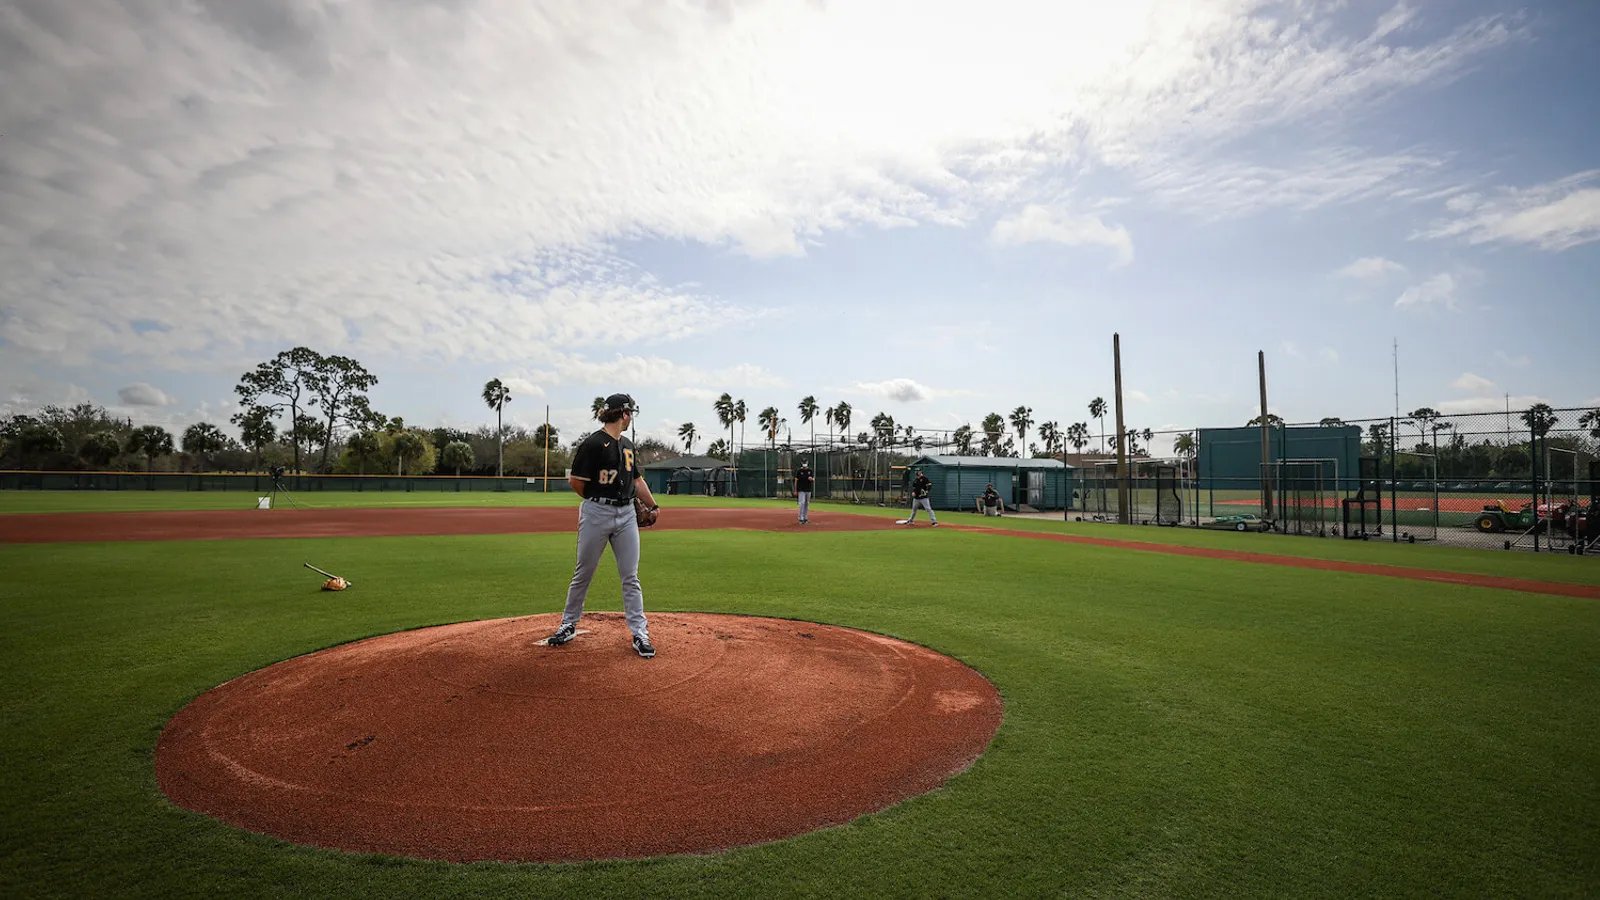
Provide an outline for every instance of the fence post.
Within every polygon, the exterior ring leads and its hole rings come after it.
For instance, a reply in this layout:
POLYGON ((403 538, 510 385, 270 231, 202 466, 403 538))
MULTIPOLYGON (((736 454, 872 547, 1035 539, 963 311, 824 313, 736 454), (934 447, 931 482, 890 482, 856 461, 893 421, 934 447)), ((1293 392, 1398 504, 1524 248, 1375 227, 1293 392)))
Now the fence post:
POLYGON ((1396 417, 1391 417, 1389 435, 1390 440, 1388 448, 1389 462, 1391 537, 1392 543, 1399 543, 1397 488, 1397 439, 1398 422, 1396 417))

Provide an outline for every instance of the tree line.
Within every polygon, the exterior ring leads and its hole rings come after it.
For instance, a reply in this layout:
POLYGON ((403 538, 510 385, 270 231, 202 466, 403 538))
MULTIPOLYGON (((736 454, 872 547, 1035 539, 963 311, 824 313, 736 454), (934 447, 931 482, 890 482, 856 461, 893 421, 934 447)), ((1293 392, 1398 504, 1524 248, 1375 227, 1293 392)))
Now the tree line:
MULTIPOLYGON (((1079 453, 1095 442, 1087 421, 1073 423, 1063 429, 1057 421, 1036 422, 1032 408, 1022 404, 1006 415, 990 411, 975 428, 970 422, 950 431, 920 431, 912 425, 897 423, 891 414, 880 411, 869 420, 869 429, 851 433, 857 410, 846 401, 824 408, 814 396, 805 396, 796 406, 799 422, 808 428, 806 447, 864 448, 871 450, 907 449, 919 453, 928 448, 944 455, 969 456, 1051 458, 1063 456, 1068 445, 1079 453), (816 436, 819 422, 827 440, 819 445, 816 436), (1028 435, 1036 423, 1038 443, 1028 441, 1028 435)), ((750 409, 746 402, 725 392, 711 406, 719 427, 717 438, 708 442, 704 455, 725 460, 730 458, 734 449, 746 446, 745 431, 750 409), (727 439, 721 436, 722 428, 728 431, 727 439)), ((755 416, 761 443, 770 450, 791 449, 795 446, 786 416, 777 406, 767 406, 755 416), (778 433, 786 434, 780 443, 778 433)), ((1126 428, 1125 433, 1132 456, 1147 456, 1155 433, 1150 429, 1126 428)), ((696 442, 707 435, 695 422, 684 422, 676 431, 685 453, 693 453, 696 442)), ((1100 453, 1108 453, 1104 422, 1108 409, 1104 398, 1095 398, 1088 406, 1089 417, 1100 421, 1100 453)), ((1192 450, 1193 436, 1183 435, 1178 440, 1192 450)))

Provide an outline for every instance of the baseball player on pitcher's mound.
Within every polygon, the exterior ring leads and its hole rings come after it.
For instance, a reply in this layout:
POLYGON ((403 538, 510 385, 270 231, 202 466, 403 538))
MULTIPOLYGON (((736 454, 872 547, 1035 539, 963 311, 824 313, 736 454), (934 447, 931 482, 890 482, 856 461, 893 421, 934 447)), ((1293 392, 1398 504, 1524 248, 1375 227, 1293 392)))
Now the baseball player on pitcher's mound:
POLYGON ((575 573, 570 583, 560 628, 545 642, 555 648, 572 640, 584 609, 587 591, 607 544, 611 546, 619 573, 626 622, 632 634, 633 649, 643 658, 652 658, 656 652, 650 641, 638 573, 640 557, 639 521, 634 502, 636 495, 652 513, 659 508, 639 470, 632 441, 623 436, 638 409, 630 395, 618 393, 607 397, 598 417, 603 427, 583 440, 574 454, 569 483, 581 499, 575 573))

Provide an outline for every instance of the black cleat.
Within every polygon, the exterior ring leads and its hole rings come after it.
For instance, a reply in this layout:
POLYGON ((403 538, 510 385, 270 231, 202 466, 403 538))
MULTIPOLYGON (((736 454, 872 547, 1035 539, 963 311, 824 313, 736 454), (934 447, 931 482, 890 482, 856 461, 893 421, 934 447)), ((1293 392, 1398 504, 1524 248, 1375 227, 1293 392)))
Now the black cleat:
POLYGON ((576 631, 575 624, 569 623, 563 623, 554 634, 549 637, 546 642, 547 646, 555 647, 563 645, 573 639, 576 631))
POLYGON ((656 653, 655 649, 646 637, 635 635, 632 642, 634 650, 643 658, 653 658, 656 653))

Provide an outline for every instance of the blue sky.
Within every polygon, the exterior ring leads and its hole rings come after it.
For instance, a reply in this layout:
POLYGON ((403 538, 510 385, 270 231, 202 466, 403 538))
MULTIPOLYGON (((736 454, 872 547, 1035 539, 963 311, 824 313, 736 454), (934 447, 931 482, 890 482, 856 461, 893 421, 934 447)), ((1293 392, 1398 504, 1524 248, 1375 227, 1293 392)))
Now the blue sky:
POLYGON ((1272 410, 1293 421, 1391 413, 1398 340, 1400 405, 1464 412, 1531 404, 1600 405, 1600 99, 1600 8, 1591 3, 1190 2, 680 2, 606 6, 485 0, 408 3, 18 3, 0 21, 0 265, 0 413, 88 399, 145 423, 227 422, 240 373, 296 343, 357 357, 379 378, 373 406, 412 423, 472 427, 492 421, 477 396, 491 376, 512 384, 511 421, 584 431, 590 398, 622 389, 641 402, 640 432, 672 440, 683 421, 716 435, 712 399, 727 391, 756 411, 776 405, 798 435, 800 398, 853 405, 857 431, 879 410, 920 429, 948 429, 1027 404, 1037 421, 1086 422, 1089 399, 1112 396, 1111 333, 1121 333, 1128 424, 1157 430, 1242 424, 1254 414, 1256 351, 1267 353, 1272 410))

